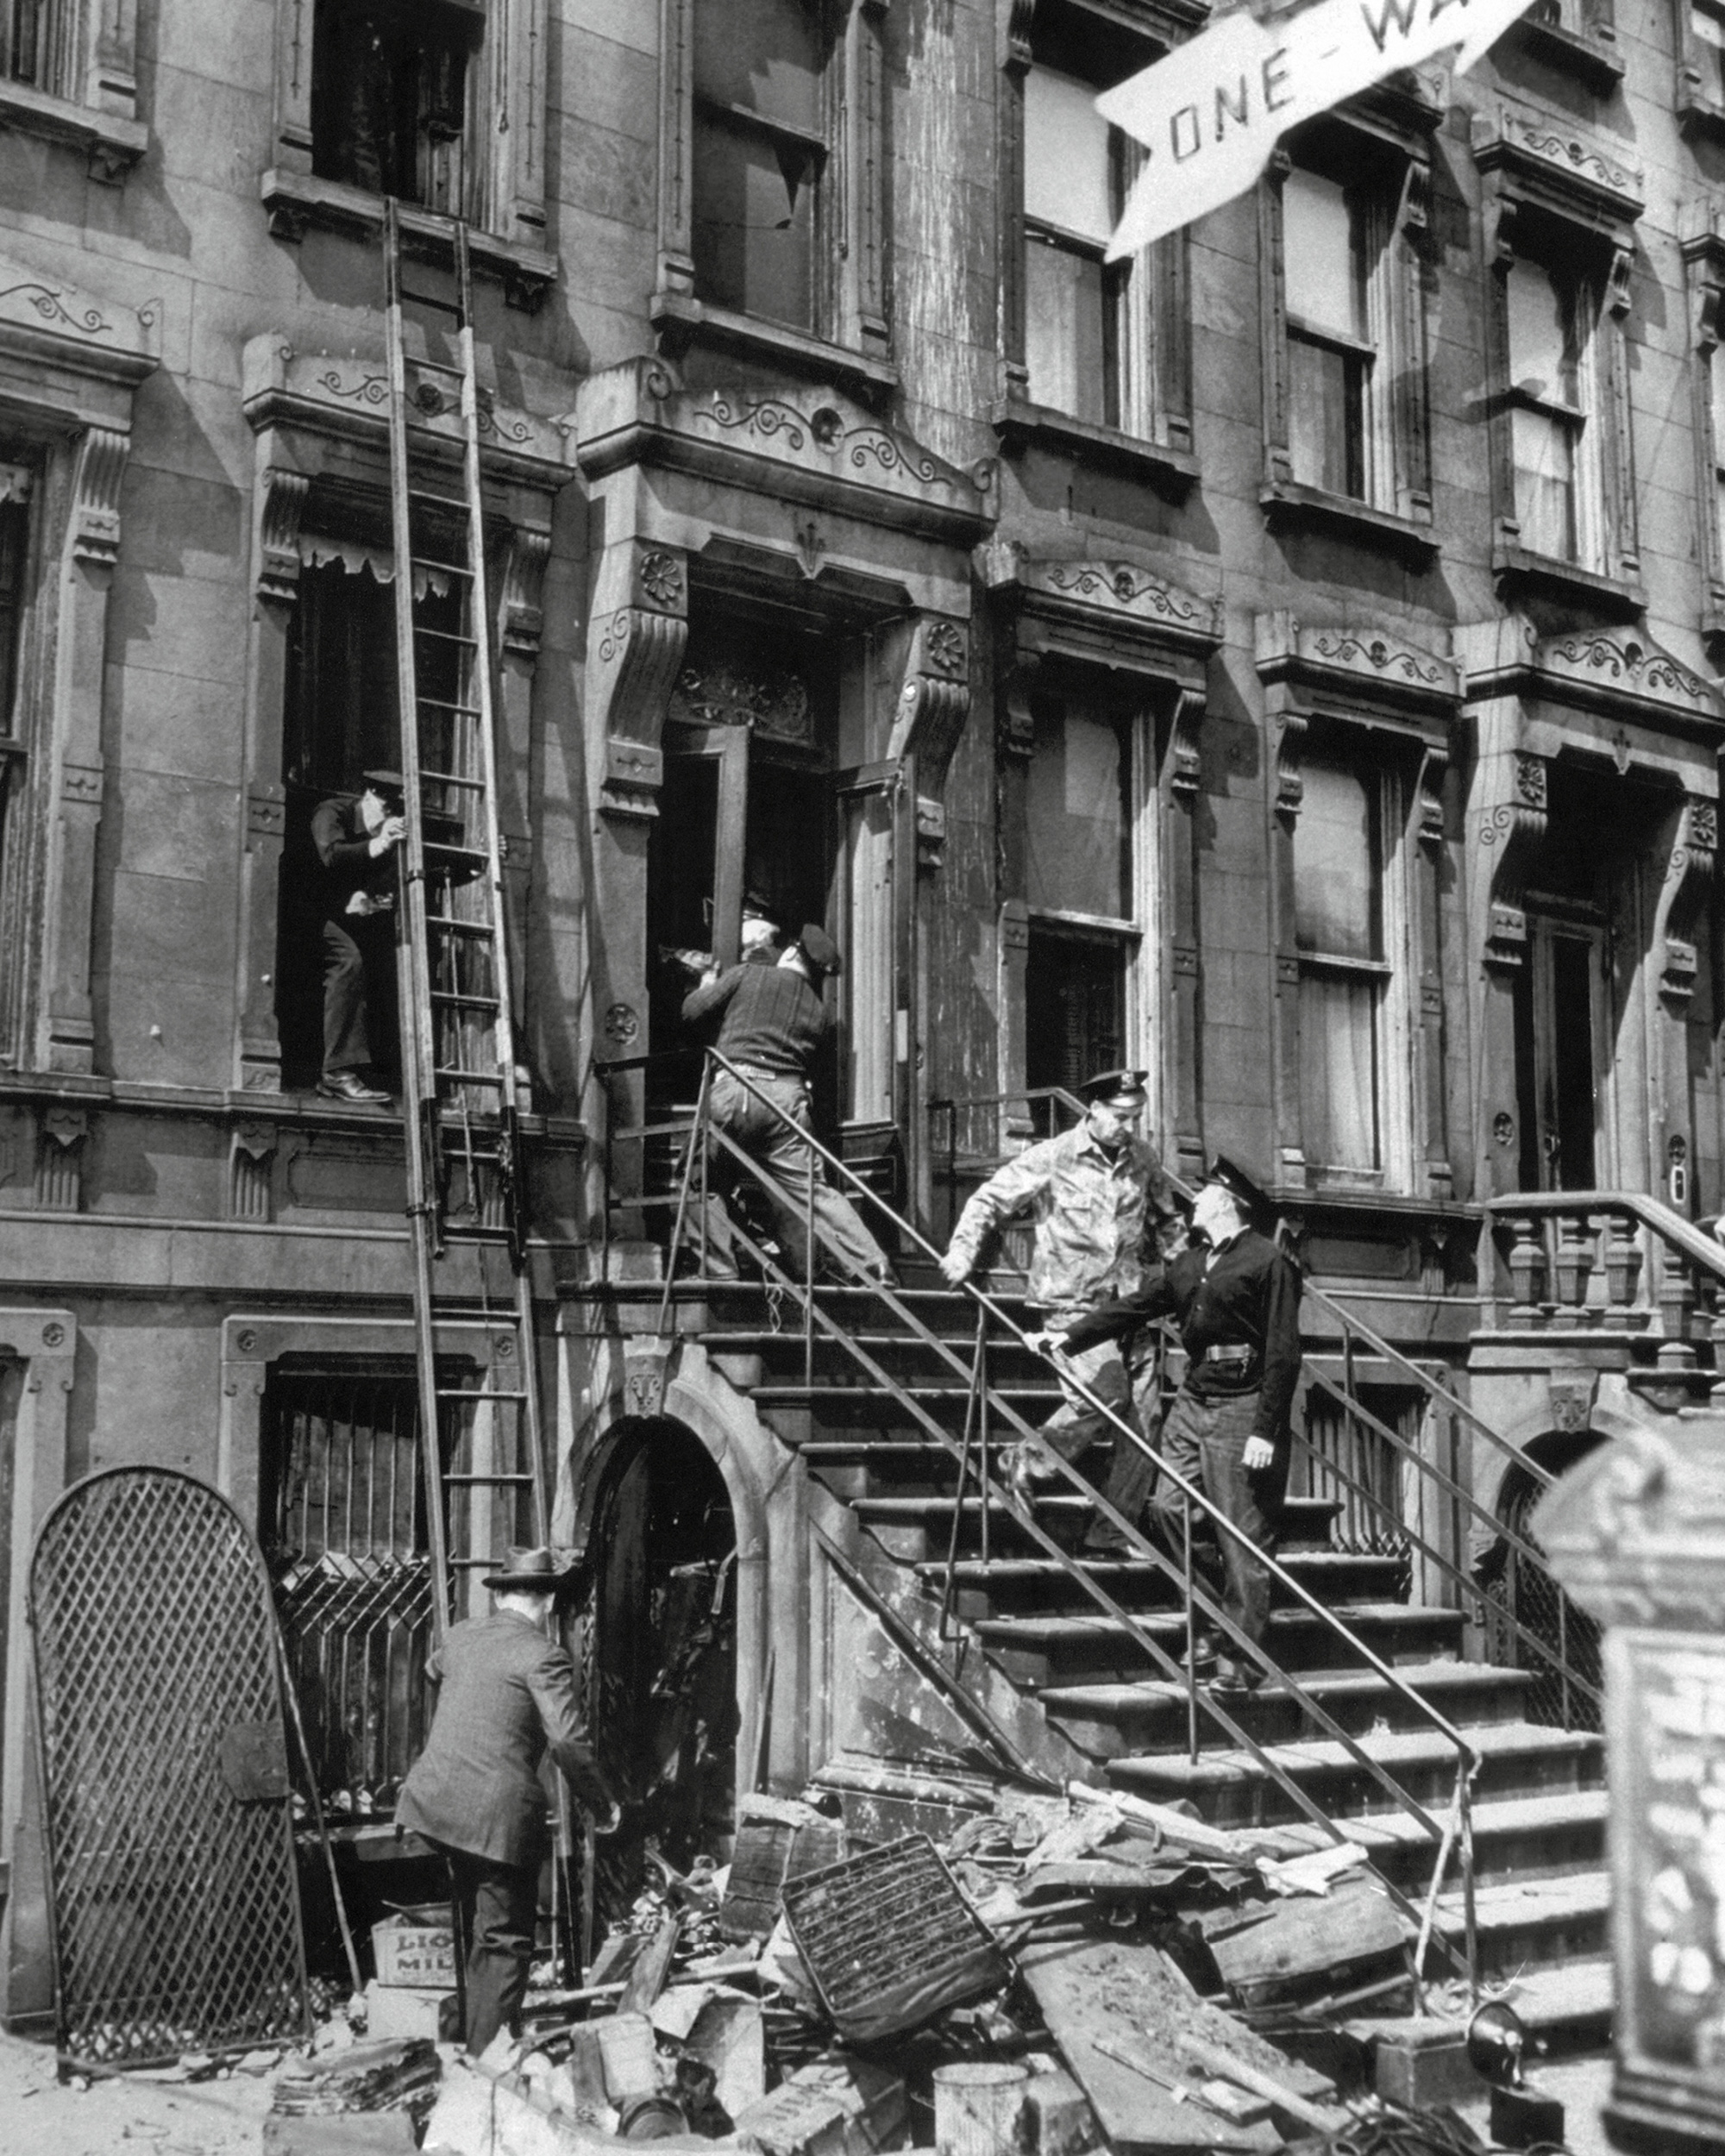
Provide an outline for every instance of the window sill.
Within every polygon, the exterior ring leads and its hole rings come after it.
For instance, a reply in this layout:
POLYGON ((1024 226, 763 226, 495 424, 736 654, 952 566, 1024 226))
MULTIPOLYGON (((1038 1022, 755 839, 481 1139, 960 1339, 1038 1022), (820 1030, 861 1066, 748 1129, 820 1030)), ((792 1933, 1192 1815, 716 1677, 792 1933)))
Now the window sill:
POLYGON ((1680 127, 1687 132, 1706 134, 1715 137, 1725 136, 1725 102, 1705 97, 1694 88, 1692 77, 1680 81, 1676 110, 1680 127))
POLYGON ((1188 492, 1200 473, 1198 460, 1190 451, 1159 444, 1116 429, 1082 421, 1048 407, 1015 398, 995 405, 993 423, 1004 454, 1014 456, 1032 447, 1143 479, 1179 497, 1188 492))
POLYGON ((890 362, 767 321, 711 306, 685 293, 660 290, 649 300, 649 317, 666 355, 674 360, 696 345, 737 354, 794 374, 800 379, 845 389, 866 400, 877 402, 898 390, 899 372, 890 362))
MULTIPOLYGON (((274 168, 263 174, 260 193, 272 236, 297 244, 312 227, 369 241, 382 233, 385 199, 345 184, 274 168)), ((557 277, 557 260, 549 253, 469 228, 471 257, 475 273, 502 284, 508 305, 529 313, 535 312, 557 277)), ((436 258, 449 251, 453 219, 405 205, 400 223, 411 249, 436 258)))
POLYGON ((1554 24, 1535 22, 1524 17, 1512 26, 1521 46, 1541 61, 1578 78, 1599 97, 1609 97, 1626 74, 1626 66, 1612 41, 1608 43, 1597 28, 1590 35, 1554 24))
POLYGON ((1260 502, 1270 527, 1318 527, 1372 548, 1391 548, 1414 567, 1428 567, 1440 552, 1440 542, 1433 524, 1376 508, 1355 498, 1290 481, 1268 481, 1260 492, 1260 502))
POLYGON ((1628 621, 1639 618, 1647 610, 1647 592, 1639 583, 1583 568, 1576 564, 1523 548, 1511 541, 1500 540, 1494 548, 1492 567, 1505 591, 1532 590, 1543 595, 1582 605, 1607 618, 1628 621))
POLYGON ((0 80, 0 127, 8 127, 85 152, 91 178, 104 184, 119 185, 148 147, 148 130, 143 123, 42 92, 28 85, 0 80))

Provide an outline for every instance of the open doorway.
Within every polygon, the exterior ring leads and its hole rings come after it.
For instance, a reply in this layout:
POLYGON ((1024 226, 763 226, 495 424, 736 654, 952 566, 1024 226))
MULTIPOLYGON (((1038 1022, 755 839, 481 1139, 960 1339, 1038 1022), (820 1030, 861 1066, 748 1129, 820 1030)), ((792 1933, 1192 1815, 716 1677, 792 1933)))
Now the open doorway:
POLYGON ((681 1872, 700 1853, 726 1861, 734 1833, 737 1732, 735 1520, 723 1478, 706 1448, 684 1425, 662 1418, 641 1420, 619 1440, 614 1464, 598 1501, 591 1545, 597 1556, 579 1655, 586 1674, 586 1708, 602 1771, 624 1808, 622 1830, 599 1844, 595 1910, 601 1926, 624 1914, 640 1888, 649 1846, 681 1872))

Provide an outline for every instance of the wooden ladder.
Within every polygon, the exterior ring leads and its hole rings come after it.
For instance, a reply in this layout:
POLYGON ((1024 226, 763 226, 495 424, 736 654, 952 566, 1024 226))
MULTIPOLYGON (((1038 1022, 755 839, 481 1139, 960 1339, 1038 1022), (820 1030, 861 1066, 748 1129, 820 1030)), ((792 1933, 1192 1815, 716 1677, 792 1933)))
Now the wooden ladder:
POLYGON ((527 1258, 519 1106, 498 796, 492 623, 487 592, 468 230, 453 222, 454 299, 405 286, 399 205, 389 198, 385 218, 388 404, 395 613, 406 838, 402 845, 399 1000, 420 1426, 436 1638, 470 1604, 473 1579, 503 1558, 511 1545, 543 1545, 548 1532, 533 1293, 527 1258), (405 353, 403 301, 453 318, 455 364, 405 353), (461 1251, 472 1254, 453 1288, 444 1270, 461 1251), (474 1338, 484 1339, 483 1366, 475 1376, 474 1338))

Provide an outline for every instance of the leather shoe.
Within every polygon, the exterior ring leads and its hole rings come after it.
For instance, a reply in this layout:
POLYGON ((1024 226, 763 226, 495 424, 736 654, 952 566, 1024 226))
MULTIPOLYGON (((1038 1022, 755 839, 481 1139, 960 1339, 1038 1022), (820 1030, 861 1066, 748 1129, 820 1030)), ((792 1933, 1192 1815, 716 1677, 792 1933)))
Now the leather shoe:
POLYGON ((392 1098, 389 1093, 369 1086, 352 1069, 325 1074, 317 1083, 316 1091, 321 1096, 359 1104, 373 1105, 387 1103, 392 1098))
POLYGON ((1224 1658, 1218 1662, 1213 1683, 1215 1689, 1241 1692, 1251 1692, 1259 1688, 1264 1681, 1264 1671, 1255 1664, 1240 1663, 1224 1658))
POLYGON ((1189 1668, 1198 1674, 1207 1673, 1216 1665, 1219 1646, 1214 1635, 1198 1633, 1188 1651, 1182 1652, 1178 1659, 1178 1665, 1183 1670, 1189 1668))

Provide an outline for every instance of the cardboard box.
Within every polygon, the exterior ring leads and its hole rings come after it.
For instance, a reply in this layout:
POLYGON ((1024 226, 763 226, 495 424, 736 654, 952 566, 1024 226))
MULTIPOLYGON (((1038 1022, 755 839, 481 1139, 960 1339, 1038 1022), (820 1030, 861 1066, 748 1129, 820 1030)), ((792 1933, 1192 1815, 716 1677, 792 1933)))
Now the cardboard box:
POLYGON ((394 1988, 411 1988, 445 1993, 454 1988, 455 1978, 455 1943, 450 1922, 414 1922, 398 1915, 372 1927, 372 1939, 378 1983, 394 1988))

